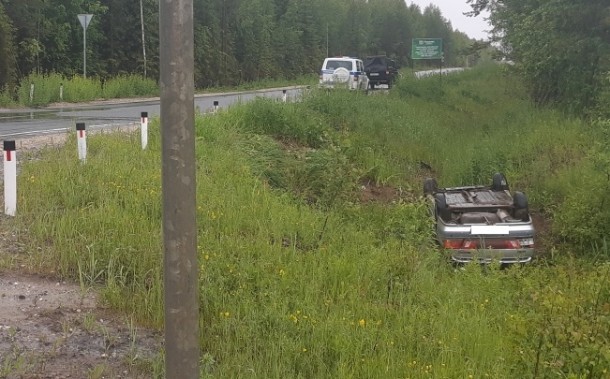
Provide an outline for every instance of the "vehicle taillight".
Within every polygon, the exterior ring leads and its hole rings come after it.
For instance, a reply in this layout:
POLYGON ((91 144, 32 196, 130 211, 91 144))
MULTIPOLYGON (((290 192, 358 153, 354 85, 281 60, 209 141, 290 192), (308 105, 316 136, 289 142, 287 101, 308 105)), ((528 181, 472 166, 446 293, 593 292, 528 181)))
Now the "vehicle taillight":
POLYGON ((464 239, 466 240, 458 239, 454 239, 450 240, 444 240, 443 243, 444 248, 449 249, 476 249, 480 248, 495 249, 519 249, 522 245, 519 240, 499 239, 478 240, 472 239, 474 240, 464 239))
POLYGON ((478 245, 477 241, 471 240, 465 240, 462 245, 463 248, 468 249, 475 249, 479 246, 478 245))
POLYGON ((462 247, 462 242, 464 241, 460 239, 457 239, 453 240, 444 240, 443 243, 444 248, 449 249, 458 249, 462 247))
POLYGON ((518 240, 506 240, 505 243, 506 244, 506 248, 511 249, 518 249, 522 246, 521 245, 518 240))

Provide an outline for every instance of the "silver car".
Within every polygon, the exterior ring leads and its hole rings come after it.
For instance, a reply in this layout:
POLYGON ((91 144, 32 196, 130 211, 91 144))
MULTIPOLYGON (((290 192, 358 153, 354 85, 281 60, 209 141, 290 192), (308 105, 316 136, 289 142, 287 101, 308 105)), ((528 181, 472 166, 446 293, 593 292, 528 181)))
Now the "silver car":
POLYGON ((506 178, 502 173, 495 173, 490 186, 472 186, 445 188, 438 188, 436 180, 430 177, 424 181, 424 195, 430 200, 432 213, 435 220, 437 241, 447 254, 451 261, 458 263, 476 262, 481 263, 490 263, 495 261, 504 264, 530 262, 534 255, 534 241, 535 229, 529 212, 527 198, 523 192, 510 192, 506 178))

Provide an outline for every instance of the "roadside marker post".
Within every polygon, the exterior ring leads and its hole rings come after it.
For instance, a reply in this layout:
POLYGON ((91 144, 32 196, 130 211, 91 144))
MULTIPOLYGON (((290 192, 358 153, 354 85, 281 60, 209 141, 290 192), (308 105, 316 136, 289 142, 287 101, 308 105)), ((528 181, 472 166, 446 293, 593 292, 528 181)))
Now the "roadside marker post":
POLYGON ((87 151, 86 136, 85 123, 81 122, 76 123, 77 138, 78 156, 83 164, 86 160, 87 151))
POLYGON ((284 89, 283 91, 283 95, 282 99, 285 104, 287 101, 287 90, 284 89))
POLYGON ((215 100, 213 103, 213 112, 216 113, 219 107, 219 102, 215 100))
POLYGON ((148 141, 148 113, 146 112, 141 112, 141 140, 142 148, 144 151, 147 147, 148 141))
POLYGON ((16 210, 17 195, 16 174, 16 145, 14 140, 9 140, 3 142, 4 156, 4 188, 5 214, 11 216, 15 216, 16 210))

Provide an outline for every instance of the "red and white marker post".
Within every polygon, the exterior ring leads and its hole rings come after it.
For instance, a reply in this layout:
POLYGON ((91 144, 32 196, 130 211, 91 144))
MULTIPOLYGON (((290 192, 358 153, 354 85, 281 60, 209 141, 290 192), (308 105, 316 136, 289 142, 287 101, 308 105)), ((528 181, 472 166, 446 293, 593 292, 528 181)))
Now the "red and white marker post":
POLYGON ((77 139, 78 155, 80 160, 84 163, 86 160, 87 151, 86 136, 85 123, 81 122, 77 123, 76 122, 77 139))
POLYGON ((4 153, 4 190, 5 214, 11 216, 15 216, 16 211, 17 199, 16 169, 16 145, 14 140, 10 140, 8 141, 4 141, 3 145, 4 153))
POLYGON ((141 142, 142 148, 144 151, 147 147, 148 141, 148 113, 146 112, 141 112, 141 142))

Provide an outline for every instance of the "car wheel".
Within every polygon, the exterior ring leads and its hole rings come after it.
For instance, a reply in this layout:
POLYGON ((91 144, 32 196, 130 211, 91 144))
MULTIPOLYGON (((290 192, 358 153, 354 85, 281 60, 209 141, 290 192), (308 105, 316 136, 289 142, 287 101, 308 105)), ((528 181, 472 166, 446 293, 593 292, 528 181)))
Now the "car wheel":
POLYGON ((437 188, 437 183, 435 179, 433 178, 426 178, 424 181, 423 188, 424 196, 429 195, 435 193, 438 187, 437 188))
POLYGON ((514 216, 517 219, 524 221, 529 221, 529 212, 528 201, 526 195, 522 192, 516 191, 513 196, 514 216))
POLYGON ((446 221, 449 221, 451 216, 451 212, 447 206, 446 201, 445 194, 441 193, 437 193, 436 195, 435 193, 435 204, 437 215, 442 219, 446 221))
POLYGON ((497 191, 509 190, 509 186, 505 176, 501 173, 496 173, 493 175, 492 182, 492 190, 497 191))
POLYGON ((375 84, 371 82, 369 84, 370 89, 373 90, 375 89, 375 84))

